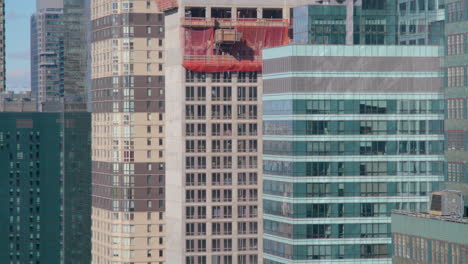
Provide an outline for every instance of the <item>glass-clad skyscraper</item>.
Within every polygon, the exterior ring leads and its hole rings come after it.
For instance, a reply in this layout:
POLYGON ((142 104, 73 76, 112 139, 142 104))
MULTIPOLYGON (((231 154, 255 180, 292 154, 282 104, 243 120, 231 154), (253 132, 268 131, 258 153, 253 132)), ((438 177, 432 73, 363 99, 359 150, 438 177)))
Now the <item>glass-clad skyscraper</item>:
POLYGON ((333 260, 345 263, 391 263, 390 213, 394 209, 425 210, 428 202, 427 193, 439 187, 438 183, 443 180, 444 156, 444 104, 439 71, 439 48, 434 46, 353 46, 321 45, 293 45, 264 50, 263 141, 263 166, 264 254, 265 264, 304 263, 317 263, 333 260))
POLYGON ((65 32, 63 14, 63 8, 46 8, 38 10, 31 18, 31 90, 38 103, 38 110, 50 111, 50 107, 46 107, 45 104, 49 104, 60 105, 61 98, 63 97, 64 81, 64 36, 65 32))
POLYGON ((318 5, 311 4, 294 8, 293 14, 294 18, 293 22, 294 26, 293 32, 294 42, 304 44, 331 44, 392 45, 397 44, 397 31, 398 17, 396 1, 392 0, 380 0, 376 1, 370 0, 356 0, 354 1, 334 1, 330 4, 318 5))

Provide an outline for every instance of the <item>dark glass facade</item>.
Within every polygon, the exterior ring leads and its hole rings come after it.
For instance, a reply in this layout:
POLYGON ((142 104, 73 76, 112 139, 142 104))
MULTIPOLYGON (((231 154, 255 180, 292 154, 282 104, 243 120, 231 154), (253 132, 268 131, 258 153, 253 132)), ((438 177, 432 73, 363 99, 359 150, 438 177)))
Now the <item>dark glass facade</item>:
POLYGON ((79 113, 72 117, 65 117, 59 113, 0 113, 2 124, 0 131, 0 170, 3 174, 0 178, 0 218, 5 220, 0 227, 0 263, 90 263, 90 256, 90 176, 90 113, 79 113))
POLYGON ((310 5, 294 8, 294 42, 303 44, 307 43, 314 44, 345 44, 378 45, 388 45, 397 44, 397 6, 394 0, 381 0, 379 1, 355 1, 354 7, 349 8, 345 5, 310 5))

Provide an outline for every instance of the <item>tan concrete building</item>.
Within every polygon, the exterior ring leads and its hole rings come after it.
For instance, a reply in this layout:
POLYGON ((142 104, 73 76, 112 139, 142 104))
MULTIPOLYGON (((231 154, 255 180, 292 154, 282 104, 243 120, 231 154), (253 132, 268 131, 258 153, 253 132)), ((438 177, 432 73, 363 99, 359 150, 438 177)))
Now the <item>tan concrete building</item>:
POLYGON ((168 144, 166 166, 166 202, 167 238, 167 262, 177 264, 251 264, 262 263, 262 198, 261 155, 262 151, 261 130, 262 97, 261 52, 262 48, 289 44, 290 8, 310 1, 289 1, 278 0, 260 1, 243 0, 233 1, 223 0, 215 1, 193 0, 156 0, 165 13, 166 43, 172 43, 166 46, 166 136, 168 144))
POLYGON ((165 263, 165 247, 164 183, 165 160, 164 145, 164 80, 163 71, 164 19, 153 1, 145 0, 124 1, 120 0, 91 0, 91 14, 92 42, 91 46, 92 62, 92 94, 93 98, 92 131, 93 186, 92 233, 92 264, 127 264, 131 263, 160 264, 165 263))

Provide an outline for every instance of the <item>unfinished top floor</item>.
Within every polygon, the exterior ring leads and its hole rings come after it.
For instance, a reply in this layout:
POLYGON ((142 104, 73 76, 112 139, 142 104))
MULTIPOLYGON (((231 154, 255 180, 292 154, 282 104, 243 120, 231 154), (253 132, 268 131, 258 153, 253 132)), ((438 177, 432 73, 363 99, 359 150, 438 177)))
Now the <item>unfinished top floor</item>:
MULTIPOLYGON (((304 5, 346 5, 349 0, 262 0, 179 0, 177 4, 181 14, 184 14, 188 18, 205 18, 238 19, 290 19, 292 16, 292 8, 304 5)), ((361 5, 361 0, 351 0, 350 3, 356 5, 361 5)), ((171 2, 175 0, 167 0, 171 2)))

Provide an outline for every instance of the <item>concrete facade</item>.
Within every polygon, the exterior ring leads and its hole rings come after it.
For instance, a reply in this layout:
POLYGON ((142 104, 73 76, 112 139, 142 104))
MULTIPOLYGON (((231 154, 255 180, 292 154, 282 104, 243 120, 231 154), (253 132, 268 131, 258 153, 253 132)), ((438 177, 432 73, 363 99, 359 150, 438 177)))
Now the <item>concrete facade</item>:
MULTIPOLYGON (((204 26, 225 15, 223 23, 236 23, 247 17, 253 28, 259 26, 273 26, 283 23, 289 24, 293 7, 308 4, 322 4, 323 1, 296 0, 292 1, 273 0, 269 1, 229 0, 183 0, 179 1, 156 1, 173 7, 165 11, 166 44, 165 62, 167 115, 166 120, 167 156, 166 163, 166 195, 167 236, 167 263, 206 264, 250 264, 263 263, 262 220, 262 144, 260 134, 262 130, 262 104, 261 99, 263 88, 262 75, 260 71, 229 70, 225 72, 200 72, 187 70, 183 64, 191 59, 184 55, 184 50, 191 45, 184 40, 184 31, 191 26, 192 21, 200 21, 204 26)), ((223 59, 215 56, 211 57, 215 64, 223 59)), ((234 60, 232 66, 239 60, 234 60)))

